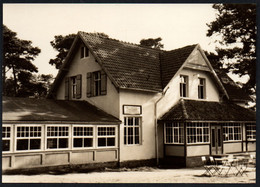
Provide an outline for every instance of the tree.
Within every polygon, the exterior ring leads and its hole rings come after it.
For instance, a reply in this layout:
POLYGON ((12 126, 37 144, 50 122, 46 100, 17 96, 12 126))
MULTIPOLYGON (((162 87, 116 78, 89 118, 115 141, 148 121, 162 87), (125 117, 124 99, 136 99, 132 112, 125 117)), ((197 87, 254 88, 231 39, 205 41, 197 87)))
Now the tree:
POLYGON ((34 47, 32 46, 32 42, 27 40, 22 40, 18 38, 17 39, 17 34, 4 25, 3 26, 3 62, 2 66, 3 88, 3 95, 7 95, 6 84, 6 73, 10 70, 12 71, 13 79, 9 79, 8 83, 10 88, 10 82, 14 83, 13 84, 13 93, 12 95, 16 96, 17 94, 18 85, 20 82, 19 76, 18 75, 22 72, 38 72, 37 68, 32 62, 40 52, 40 50, 38 47, 34 47))
POLYGON ((250 94, 254 94, 256 90, 256 4, 214 4, 213 7, 218 13, 216 20, 208 24, 207 24, 209 28, 206 36, 219 36, 215 42, 219 43, 221 47, 216 48, 217 55, 218 57, 214 59, 222 63, 222 67, 231 72, 240 76, 248 75, 249 77, 248 81, 243 85, 243 89, 250 94))
POLYGON ((162 39, 163 38, 159 37, 154 39, 153 38, 143 39, 140 41, 140 45, 143 46, 144 46, 157 49, 161 49, 165 46, 161 43, 162 39))
MULTIPOLYGON (((50 42, 52 47, 59 52, 57 54, 55 59, 50 59, 49 64, 53 65, 57 68, 55 69, 60 69, 67 55, 69 50, 71 47, 74 40, 76 36, 76 34, 70 34, 65 36, 59 35, 54 36, 54 40, 50 42)), ((98 33, 91 33, 94 35, 105 38, 109 38, 109 37, 107 34, 103 33, 96 32, 98 33)))
POLYGON ((66 57, 69 50, 76 36, 76 34, 70 34, 65 36, 59 35, 53 37, 55 38, 54 40, 50 42, 53 48, 57 50, 58 52, 55 59, 50 59, 49 64, 54 65, 55 65, 56 69, 60 69, 61 65, 62 65, 65 58, 66 57))
POLYGON ((22 97, 26 97, 30 96, 37 97, 44 97, 46 96, 52 82, 53 78, 53 76, 49 74, 50 75, 39 74, 41 75, 32 74, 29 72, 27 72, 21 71, 18 75, 20 82, 20 86, 18 90, 17 96, 22 97))

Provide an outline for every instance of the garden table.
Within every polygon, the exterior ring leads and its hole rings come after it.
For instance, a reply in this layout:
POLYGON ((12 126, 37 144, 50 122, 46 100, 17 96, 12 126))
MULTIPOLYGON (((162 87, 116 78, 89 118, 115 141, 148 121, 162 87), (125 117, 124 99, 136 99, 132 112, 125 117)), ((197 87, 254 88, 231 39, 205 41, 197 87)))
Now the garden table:
POLYGON ((221 175, 222 171, 227 170, 225 174, 226 177, 228 175, 230 171, 232 171, 234 175, 238 175, 240 172, 240 175, 243 171, 242 166, 241 168, 239 164, 238 166, 239 159, 235 158, 230 159, 230 158, 225 157, 223 158, 215 158, 216 164, 216 170, 217 170, 219 175, 221 175), (235 168, 236 170, 235 172, 232 168, 235 168))

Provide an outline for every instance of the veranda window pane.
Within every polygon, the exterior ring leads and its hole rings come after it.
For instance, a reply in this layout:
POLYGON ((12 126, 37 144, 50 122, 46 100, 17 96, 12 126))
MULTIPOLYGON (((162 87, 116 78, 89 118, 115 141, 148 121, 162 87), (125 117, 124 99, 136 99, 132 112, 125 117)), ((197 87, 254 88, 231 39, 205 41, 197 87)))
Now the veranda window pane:
POLYGON ((84 147, 92 147, 93 145, 93 139, 91 138, 84 138, 84 147))
POLYGON ((41 139, 30 139, 30 150, 39 149, 41 148, 41 139))
POLYGON ((83 139, 81 138, 74 138, 73 145, 73 147, 82 147, 83 143, 83 139))
POLYGON ((59 138, 58 142, 59 140, 59 148, 68 148, 68 139, 66 138, 59 138))
POLYGON ((28 142, 29 144, 28 139, 20 139, 22 140, 17 140, 17 150, 28 150, 28 142))
POLYGON ((2 151, 10 151, 10 140, 2 140, 2 151))
POLYGON ((55 138, 49 138, 51 139, 47 139, 47 147, 48 149, 52 149, 57 148, 57 139, 55 138))
POLYGON ((106 146, 106 138, 98 138, 98 146, 106 146))
POLYGON ((115 146, 115 138, 107 138, 107 146, 115 146))

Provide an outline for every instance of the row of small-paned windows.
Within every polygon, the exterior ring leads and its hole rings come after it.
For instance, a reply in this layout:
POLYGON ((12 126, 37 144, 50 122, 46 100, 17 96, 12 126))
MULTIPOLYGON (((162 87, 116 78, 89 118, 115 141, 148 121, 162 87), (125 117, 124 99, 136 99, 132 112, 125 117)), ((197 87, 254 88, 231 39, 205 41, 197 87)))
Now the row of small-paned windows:
POLYGON ((256 124, 247 124, 246 128, 247 132, 247 139, 250 140, 256 140, 256 124))
POLYGON ((56 126, 46 125, 46 136, 45 138, 42 132, 44 126, 39 125, 35 126, 24 126, 20 125, 15 127, 16 129, 15 133, 13 133, 10 126, 3 126, 2 135, 2 145, 3 151, 11 151, 11 145, 14 144, 16 152, 17 151, 51 149, 69 149, 69 142, 72 142, 72 148, 84 148, 107 147, 112 147, 116 146, 116 127, 114 126, 109 127, 103 126, 92 127, 78 126, 80 125, 69 127, 71 126, 56 126), (43 143, 46 139, 46 148, 43 148, 43 143), (16 142, 11 142, 14 138, 16 142), (96 145, 93 144, 97 141, 96 145), (71 133, 72 137, 69 137, 71 133))
MULTIPOLYGON (((209 135, 210 137, 209 130, 209 123, 201 123, 197 122, 199 123, 186 123, 187 133, 187 143, 209 143, 209 135)), ((165 123, 165 143, 173 144, 184 143, 183 123, 173 122, 171 123, 165 123)), ((223 124, 220 125, 223 125, 223 140, 226 141, 234 141, 241 140, 242 138, 241 131, 241 124, 237 123, 227 123, 223 124)), ((246 124, 247 138, 249 140, 255 140, 256 138, 256 124, 246 124)))
POLYGON ((125 117, 124 120, 124 143, 125 145, 140 144, 141 142, 141 117, 125 117))
MULTIPOLYGON (((188 84, 189 86, 188 76, 182 75, 180 75, 180 97, 190 97, 188 96, 189 94, 189 89, 188 84)), ((205 99, 206 97, 206 80, 203 78, 198 78, 198 98, 201 99, 205 99)))
MULTIPOLYGON (((86 76, 87 80, 87 86, 86 84, 87 92, 87 94, 86 92, 87 97, 92 97, 96 96, 105 95, 107 94, 107 77, 104 71, 97 71, 93 72, 88 72, 86 76)), ((82 96, 82 75, 79 74, 79 75, 68 77, 65 78, 65 99, 69 100, 70 99, 80 99, 82 96)))
POLYGON ((223 140, 226 141, 231 141, 240 140, 242 139, 241 130, 241 124, 237 123, 227 123, 229 124, 224 124, 223 127, 223 140))

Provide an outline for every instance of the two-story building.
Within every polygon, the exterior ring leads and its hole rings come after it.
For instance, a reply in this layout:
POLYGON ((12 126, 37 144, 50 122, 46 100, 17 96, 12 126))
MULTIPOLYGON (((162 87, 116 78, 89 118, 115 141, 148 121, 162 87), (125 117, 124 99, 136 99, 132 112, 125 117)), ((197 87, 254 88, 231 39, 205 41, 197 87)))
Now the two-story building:
POLYGON ((226 81, 228 76, 219 77, 213 68, 199 45, 192 45, 170 51, 157 50, 84 32, 79 32, 53 84, 47 99, 3 98, 3 152, 2 156, 3 170, 9 170, 23 168, 81 165, 92 166, 110 165, 129 166, 135 166, 149 164, 165 164, 175 166, 191 167, 201 164, 200 159, 202 155, 208 155, 256 151, 256 117, 254 112, 241 106, 249 98, 231 81, 226 81))

